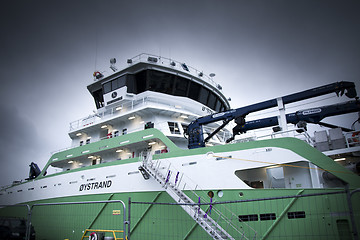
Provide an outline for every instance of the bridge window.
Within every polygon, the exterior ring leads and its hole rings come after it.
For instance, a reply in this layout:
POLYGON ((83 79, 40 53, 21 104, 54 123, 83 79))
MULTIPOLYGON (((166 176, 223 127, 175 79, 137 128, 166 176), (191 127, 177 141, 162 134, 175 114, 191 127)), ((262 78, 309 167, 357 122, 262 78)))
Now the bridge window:
POLYGON ((200 91, 199 100, 199 101, 205 105, 207 104, 207 100, 209 95, 209 90, 203 87, 202 87, 200 91))
MULTIPOLYGON (((147 76, 147 71, 142 71, 136 74, 135 75, 136 88, 134 92, 136 94, 141 93, 145 91, 146 91, 147 85, 147 79, 146 74, 147 76)), ((130 90, 128 86, 128 91, 130 90)))
MULTIPOLYGON (((222 102, 218 96, 202 85, 185 78, 164 72, 153 70, 144 70, 135 74, 130 74, 122 76, 103 85, 103 90, 104 94, 108 93, 118 88, 120 88, 126 85, 129 93, 138 94, 147 91, 151 91, 163 93, 178 96, 187 97, 201 103, 218 112, 227 110, 224 102, 222 102)), ((97 105, 103 105, 103 100, 100 98, 97 105)))
POLYGON ((189 93, 188 97, 196 101, 198 101, 200 89, 201 87, 200 85, 194 82, 191 82, 190 86, 189 93))
POLYGON ((187 96, 187 91, 189 83, 189 80, 181 77, 177 77, 175 84, 174 95, 179 96, 187 96))
POLYGON ((220 99, 217 99, 215 107, 215 111, 218 112, 220 112, 221 108, 222 103, 221 105, 221 101, 218 100, 220 99))
POLYGON ((155 71, 149 71, 149 90, 163 93, 172 94, 172 91, 174 83, 174 75, 169 74, 161 72, 155 71))
POLYGON ((105 94, 109 92, 111 92, 111 86, 112 88, 111 84, 112 86, 111 82, 108 82, 103 85, 104 93, 105 94))
POLYGON ((211 108, 211 109, 215 109, 216 100, 216 96, 212 93, 210 93, 208 100, 207 106, 211 108))
POLYGON ((126 75, 119 77, 115 79, 104 84, 103 87, 104 94, 105 94, 120 88, 126 85, 126 75))

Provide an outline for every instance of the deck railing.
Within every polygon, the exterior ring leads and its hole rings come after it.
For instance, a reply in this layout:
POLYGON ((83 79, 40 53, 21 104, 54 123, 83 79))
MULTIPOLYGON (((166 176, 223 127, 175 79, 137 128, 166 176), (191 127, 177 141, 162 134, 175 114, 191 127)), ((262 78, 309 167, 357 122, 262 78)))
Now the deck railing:
POLYGON ((122 114, 140 109, 140 108, 150 104, 155 107, 157 106, 163 108, 171 109, 175 110, 179 112, 183 112, 191 117, 191 115, 195 117, 200 117, 200 115, 194 114, 194 110, 174 103, 169 103, 168 99, 167 102, 158 98, 150 97, 147 96, 140 99, 130 101, 115 107, 90 115, 87 117, 71 122, 69 131, 72 132, 87 126, 96 124, 102 122, 106 119, 122 114))

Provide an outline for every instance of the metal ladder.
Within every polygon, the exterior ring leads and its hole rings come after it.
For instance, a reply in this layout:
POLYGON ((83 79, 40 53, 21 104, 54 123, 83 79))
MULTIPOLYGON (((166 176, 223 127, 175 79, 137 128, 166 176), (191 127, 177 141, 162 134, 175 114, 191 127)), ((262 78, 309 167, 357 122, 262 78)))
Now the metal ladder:
MULTIPOLYGON (((142 167, 145 171, 163 186, 168 194, 177 202, 184 205, 180 205, 185 212, 201 227, 214 239, 235 239, 204 211, 190 198, 181 190, 177 188, 174 184, 169 181, 169 176, 164 176, 159 170, 160 162, 154 165, 150 159, 153 157, 149 154, 143 162, 142 167)), ((167 174, 170 174, 169 169, 167 174)))

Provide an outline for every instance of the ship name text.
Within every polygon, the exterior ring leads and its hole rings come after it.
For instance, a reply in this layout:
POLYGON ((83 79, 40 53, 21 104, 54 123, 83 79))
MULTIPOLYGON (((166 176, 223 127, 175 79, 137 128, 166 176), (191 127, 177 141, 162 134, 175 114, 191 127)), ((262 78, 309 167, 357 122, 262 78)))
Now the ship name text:
POLYGON ((79 191, 86 191, 90 190, 106 188, 110 188, 112 184, 112 182, 113 181, 110 180, 106 181, 94 182, 85 184, 81 184, 79 188, 79 191))

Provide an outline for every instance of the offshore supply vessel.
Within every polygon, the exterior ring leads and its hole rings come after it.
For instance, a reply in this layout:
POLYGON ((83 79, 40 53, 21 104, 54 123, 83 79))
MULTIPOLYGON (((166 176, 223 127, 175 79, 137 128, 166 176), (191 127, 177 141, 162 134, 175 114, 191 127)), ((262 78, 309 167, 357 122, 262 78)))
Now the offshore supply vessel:
POLYGON ((86 87, 94 98, 97 110, 91 115, 70 123, 69 135, 72 141, 71 147, 53 153, 45 167, 41 171, 34 162, 30 166, 29 178, 0 189, 0 216, 24 218, 34 227, 36 239, 95 239, 103 237, 122 239, 301 239, 357 239, 360 226, 359 188, 360 150, 359 132, 323 123, 323 118, 360 111, 360 104, 357 97, 354 82, 337 82, 232 110, 220 84, 213 81, 213 74, 208 75, 182 62, 149 54, 141 54, 126 61, 128 66, 121 70, 117 70, 115 58, 110 60, 110 67, 114 72, 106 77, 103 72, 95 71, 93 82, 86 87), (350 100, 342 103, 299 110, 293 113, 286 113, 286 105, 327 94, 346 95, 350 100), (248 121, 247 115, 267 109, 276 109, 276 116, 248 121), (312 137, 307 131, 307 124, 321 124, 331 129, 318 131, 312 137), (238 138, 234 136, 264 128, 272 130, 265 136, 248 135, 238 138), (114 205, 117 199, 125 203, 123 208, 114 205), (114 235, 121 231, 124 235, 118 238, 114 235))

